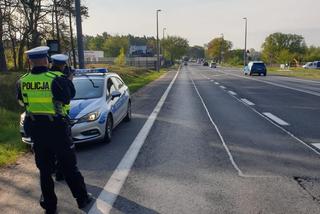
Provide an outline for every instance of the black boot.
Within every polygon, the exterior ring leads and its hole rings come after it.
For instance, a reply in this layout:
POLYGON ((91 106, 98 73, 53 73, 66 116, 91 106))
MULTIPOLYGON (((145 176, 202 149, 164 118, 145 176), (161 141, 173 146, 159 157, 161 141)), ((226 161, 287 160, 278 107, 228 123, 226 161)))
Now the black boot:
POLYGON ((90 194, 89 192, 85 198, 78 198, 76 199, 78 206, 79 209, 83 209, 84 208, 89 204, 90 204, 93 199, 91 192, 90 194))

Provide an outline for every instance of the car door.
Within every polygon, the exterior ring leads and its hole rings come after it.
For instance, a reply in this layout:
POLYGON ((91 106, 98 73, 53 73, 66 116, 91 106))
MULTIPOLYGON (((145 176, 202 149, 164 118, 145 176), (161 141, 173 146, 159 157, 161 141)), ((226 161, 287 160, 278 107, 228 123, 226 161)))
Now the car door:
POLYGON ((123 81, 117 77, 112 77, 113 81, 117 83, 117 86, 118 90, 121 94, 120 98, 119 96, 118 104, 120 120, 125 117, 125 116, 127 112, 127 104, 128 98, 127 94, 126 87, 123 81))
POLYGON ((116 81, 115 82, 111 76, 107 81, 107 92, 109 97, 108 100, 111 109, 110 110, 112 113, 113 117, 113 121, 114 125, 116 125, 118 124, 120 119, 121 119, 121 113, 119 107, 120 102, 119 104, 120 97, 116 97, 112 98, 112 96, 111 96, 113 92, 118 91, 118 84, 116 81))

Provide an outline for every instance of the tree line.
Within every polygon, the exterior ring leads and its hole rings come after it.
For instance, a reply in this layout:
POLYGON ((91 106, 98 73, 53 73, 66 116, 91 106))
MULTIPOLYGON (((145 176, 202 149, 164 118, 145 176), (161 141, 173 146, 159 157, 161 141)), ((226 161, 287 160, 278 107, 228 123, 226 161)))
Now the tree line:
MULTIPOLYGON (((307 46, 304 38, 302 35, 292 34, 288 34, 277 32, 272 34, 271 34, 266 38, 261 47, 261 51, 260 52, 253 49, 248 49, 247 54, 248 60, 262 60, 268 64, 287 64, 295 66, 299 66, 303 63, 310 61, 320 60, 320 47, 311 46, 307 46)), ((234 65, 242 65, 244 62, 244 49, 232 49, 233 43, 221 37, 212 39, 209 43, 205 45, 205 53, 206 57, 211 59, 217 62, 222 62, 234 65)))
MULTIPOLYGON (((74 23, 75 11, 74 0, 0 0, 0 71, 8 71, 8 69, 19 70, 23 70, 26 66, 26 60, 24 54, 25 50, 44 44, 46 40, 53 39, 58 41, 60 50, 62 52, 67 52, 74 51, 73 27, 74 23)), ((88 9, 86 6, 82 6, 81 11, 83 17, 88 17, 88 9)))

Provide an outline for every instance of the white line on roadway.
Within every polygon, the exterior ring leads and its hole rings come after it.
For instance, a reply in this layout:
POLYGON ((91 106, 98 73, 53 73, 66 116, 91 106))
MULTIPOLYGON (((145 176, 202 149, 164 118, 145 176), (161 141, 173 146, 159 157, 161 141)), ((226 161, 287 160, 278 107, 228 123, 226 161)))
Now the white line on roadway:
POLYGON ((248 105, 252 106, 256 105, 255 104, 248 100, 244 98, 242 98, 241 101, 248 105))
POLYGON ((215 82, 216 86, 217 85, 221 84, 219 82, 215 82))
POLYGON ((225 89, 227 88, 224 86, 220 86, 220 88, 225 89))
MULTIPOLYGON (((314 152, 315 153, 320 156, 320 152, 313 147, 309 145, 309 144, 305 142, 301 139, 299 138, 289 131, 282 126, 279 125, 275 122, 263 114, 261 113, 253 107, 249 105, 244 105, 246 106, 252 110, 254 112, 261 117, 265 119, 278 128, 290 136, 298 142, 314 152)), ((235 96, 233 96, 229 95, 238 101, 239 102, 243 104, 244 104, 242 100, 235 96)), ((247 177, 248 177, 248 175, 244 176, 247 177)))
POLYGON ((232 74, 221 70, 218 72, 225 73, 223 74, 239 77, 245 79, 253 80, 254 81, 262 82, 270 85, 277 86, 279 87, 288 89, 297 91, 309 94, 317 96, 320 96, 320 93, 307 90, 299 89, 288 86, 281 84, 276 83, 262 80, 254 78, 251 78, 235 74, 232 74))
POLYGON ((237 94, 237 93, 232 91, 228 91, 228 93, 234 96, 238 95, 237 94))
POLYGON ((317 148, 320 149, 320 143, 313 143, 312 145, 317 148))
POLYGON ((108 214, 112 209, 114 203, 119 194, 121 189, 125 182, 141 148, 143 145, 163 105, 180 71, 180 67, 177 73, 162 96, 152 113, 150 115, 142 128, 131 145, 119 164, 115 170, 102 191, 91 208, 88 213, 91 214, 108 214))
POLYGON ((289 124, 283 120, 276 116, 271 113, 267 112, 263 113, 263 114, 278 124, 284 126, 289 126, 289 124))
POLYGON ((230 150, 227 145, 219 129, 215 122, 214 122, 204 101, 198 90, 197 86, 195 84, 193 79, 191 77, 191 80, 196 91, 201 101, 203 106, 206 111, 207 115, 208 115, 209 119, 215 128, 224 147, 229 157, 230 161, 235 169, 238 173, 239 176, 244 177, 246 177, 245 176, 235 161, 230 151, 230 150))

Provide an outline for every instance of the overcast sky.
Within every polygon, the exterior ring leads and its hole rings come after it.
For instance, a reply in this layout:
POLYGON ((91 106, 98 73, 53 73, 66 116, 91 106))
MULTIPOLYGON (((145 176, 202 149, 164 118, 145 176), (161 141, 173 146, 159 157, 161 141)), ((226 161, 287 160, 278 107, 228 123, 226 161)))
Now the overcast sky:
POLYGON ((125 34, 155 36, 156 32, 155 17, 155 13, 156 9, 163 9, 159 16, 160 26, 160 34, 162 38, 162 28, 166 26, 168 35, 176 35, 181 36, 189 40, 190 45, 203 45, 209 42, 212 38, 220 36, 222 32, 225 38, 233 42, 233 48, 242 48, 244 45, 244 22, 243 17, 248 17, 248 47, 259 50, 266 36, 275 32, 296 33, 304 36, 308 45, 315 45, 320 46, 320 0, 209 0, 82 0, 89 8, 89 13, 90 17, 83 22, 83 30, 85 34, 92 35, 100 34, 106 32, 113 34, 125 34))

